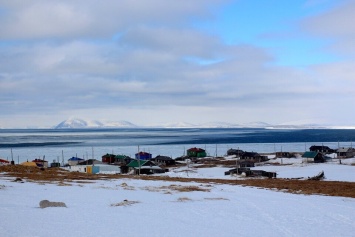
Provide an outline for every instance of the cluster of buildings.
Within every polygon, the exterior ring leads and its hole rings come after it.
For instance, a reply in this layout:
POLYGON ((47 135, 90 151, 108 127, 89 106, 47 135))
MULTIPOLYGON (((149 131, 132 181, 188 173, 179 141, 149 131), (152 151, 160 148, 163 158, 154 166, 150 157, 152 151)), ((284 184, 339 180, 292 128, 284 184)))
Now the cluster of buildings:
POLYGON ((355 149, 351 147, 347 147, 347 148, 344 147, 336 149, 332 149, 327 146, 318 146, 314 145, 309 148, 309 151, 304 152, 301 158, 305 158, 307 162, 308 161, 312 161, 316 163, 320 163, 324 162, 329 158, 328 154, 335 154, 338 159, 350 158, 355 156, 355 149))
MULTIPOLYGON (((185 155, 174 159, 170 157, 159 155, 153 158, 152 153, 141 151, 135 154, 134 158, 124 155, 106 154, 101 157, 101 160, 91 159, 86 160, 78 157, 71 157, 65 165, 55 161, 49 164, 47 160, 43 159, 34 159, 34 160, 21 163, 21 165, 30 166, 34 166, 42 168, 53 167, 59 167, 63 166, 71 171, 75 171, 94 174, 108 172, 112 173, 131 174, 148 174, 163 173, 168 171, 168 167, 175 165, 180 162, 185 162, 187 161, 196 163, 208 156, 205 150, 201 148, 193 147, 187 150, 185 155)), ((355 149, 351 147, 345 148, 332 149, 327 146, 318 146, 312 145, 307 152, 302 153, 302 158, 309 162, 319 163, 324 162, 329 158, 329 154, 336 154, 338 159, 355 157, 355 149)), ((264 162, 269 160, 268 156, 263 155, 256 152, 245 151, 238 149, 229 149, 227 152, 227 156, 232 156, 236 157, 236 167, 241 168, 245 168, 254 167, 256 163, 264 162)), ((299 158, 300 153, 282 152, 275 152, 275 158, 290 158, 298 156, 299 158)), ((14 164, 14 162, 0 159, 0 164, 14 164)))

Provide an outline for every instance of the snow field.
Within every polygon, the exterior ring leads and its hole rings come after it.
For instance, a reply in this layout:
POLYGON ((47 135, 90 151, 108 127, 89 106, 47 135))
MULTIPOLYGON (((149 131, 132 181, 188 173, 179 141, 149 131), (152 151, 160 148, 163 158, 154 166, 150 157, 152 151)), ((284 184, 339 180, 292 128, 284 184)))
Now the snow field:
POLYGON ((349 198, 320 196, 314 195, 309 196, 292 194, 255 188, 226 185, 135 180, 130 179, 98 181, 92 183, 74 182, 69 186, 59 186, 55 184, 21 183, 13 182, 8 178, 0 177, 0 233, 5 236, 122 236, 253 236, 262 234, 264 236, 353 236, 355 228, 355 199, 349 198), (39 202, 44 199, 65 202, 68 208, 39 208, 39 202), (185 186, 195 186, 209 191, 199 191, 185 192, 177 191, 170 185, 185 186), (134 204, 125 206, 110 206, 126 200, 139 202, 134 204))

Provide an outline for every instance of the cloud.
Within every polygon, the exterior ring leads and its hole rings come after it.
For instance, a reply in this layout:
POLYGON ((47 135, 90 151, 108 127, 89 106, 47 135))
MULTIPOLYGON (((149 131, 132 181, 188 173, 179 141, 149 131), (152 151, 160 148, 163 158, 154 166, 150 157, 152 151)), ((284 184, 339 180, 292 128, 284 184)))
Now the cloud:
MULTIPOLYGON (((209 33, 195 27, 192 20, 214 19, 212 8, 219 8, 223 2, 210 0, 189 2, 160 0, 148 1, 105 1, 105 5, 94 1, 19 1, 1 2, 0 37, 3 41, 0 45, 0 108, 6 115, 0 121, 21 123, 12 117, 29 118, 39 124, 54 124, 70 116, 96 119, 105 117, 131 121, 137 124, 184 121, 195 123, 214 121, 244 122, 261 120, 272 123, 318 116, 319 112, 337 122, 337 118, 328 108, 353 98, 354 86, 352 80, 354 73, 352 61, 342 62, 303 68, 281 67, 274 64, 276 58, 266 49, 248 44, 233 45, 224 43, 221 36, 209 33), (333 92, 340 91, 344 93, 333 100, 333 92), (316 105, 310 107, 310 101, 316 105)), ((339 7, 333 11, 307 19, 308 29, 319 37, 332 37, 353 44, 346 39, 352 35, 345 30, 337 32, 322 30, 322 20, 334 18, 343 7, 339 7)), ((29 122, 25 118, 22 123, 29 122)))
POLYGON ((329 44, 332 44, 330 48, 332 53, 341 54, 342 56, 351 57, 354 59, 355 51, 355 25, 351 23, 355 21, 355 1, 349 0, 350 1, 345 1, 337 5, 337 6, 330 10, 307 18, 302 21, 302 28, 306 30, 310 34, 314 36, 328 39, 329 44))
POLYGON ((1 4, 3 14, 0 15, 0 34, 2 39, 35 39, 50 38, 69 39, 73 37, 107 37, 119 32, 124 31, 131 26, 137 24, 176 24, 181 25, 189 21, 191 16, 198 17, 209 17, 208 7, 221 3, 221 1, 211 0, 204 1, 198 0, 190 2, 181 1, 151 0, 153 1, 120 0, 122 1, 109 0, 105 1, 105 4, 101 4, 94 0, 67 0, 59 1, 35 0, 21 1, 15 0, 10 2, 3 1, 1 4))

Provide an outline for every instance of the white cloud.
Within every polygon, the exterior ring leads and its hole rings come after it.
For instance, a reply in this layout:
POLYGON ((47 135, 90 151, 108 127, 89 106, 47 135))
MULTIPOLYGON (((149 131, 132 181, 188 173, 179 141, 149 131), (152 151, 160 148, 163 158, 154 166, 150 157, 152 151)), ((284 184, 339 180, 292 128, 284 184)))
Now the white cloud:
MULTIPOLYGON (((246 122, 260 120, 272 123, 305 119, 319 115, 319 111, 333 121, 340 121, 329 108, 353 99, 355 85, 352 79, 355 74, 352 61, 315 66, 304 69, 274 66, 275 57, 264 49, 250 45, 225 45, 219 36, 204 32, 189 25, 191 18, 213 17, 210 11, 211 6, 219 7, 220 1, 168 1, 164 0, 144 1, 105 1, 104 5, 96 1, 29 1, 1 2, 3 13, 0 17, 0 38, 6 40, 0 46, 0 109, 10 117, 2 118, 9 125, 15 116, 37 118, 38 123, 51 120, 54 124, 70 116, 96 119, 105 115, 137 124, 184 121, 194 123, 214 121, 246 122), (332 98, 335 91, 341 91, 343 95, 332 98)), ((320 37, 335 37, 352 45, 348 39, 351 35, 352 28, 329 32, 322 22, 338 16, 341 7, 332 12, 308 19, 309 29, 320 37)), ((353 115, 351 111, 343 111, 338 107, 338 113, 342 112, 347 116, 353 115)), ((351 20, 349 13, 346 19, 351 20)))
POLYGON ((344 55, 348 57, 351 56, 354 60, 355 50, 355 25, 351 23, 355 21, 355 1, 351 0, 343 2, 334 8, 321 14, 317 15, 307 18, 302 22, 303 28, 307 30, 311 35, 318 37, 322 37, 326 38, 330 41, 331 47, 328 48, 334 53, 344 55))

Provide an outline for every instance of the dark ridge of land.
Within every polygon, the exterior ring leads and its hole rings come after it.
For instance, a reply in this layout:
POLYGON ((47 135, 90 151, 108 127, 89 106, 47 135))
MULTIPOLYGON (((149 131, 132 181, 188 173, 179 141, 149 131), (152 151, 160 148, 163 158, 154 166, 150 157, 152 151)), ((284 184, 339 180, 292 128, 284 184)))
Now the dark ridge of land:
POLYGON ((24 181, 44 183, 83 182, 84 181, 88 182, 98 180, 123 179, 129 178, 133 179, 166 181, 177 182, 186 182, 209 183, 248 186, 275 190, 297 194, 337 196, 355 198, 355 182, 328 181, 324 181, 289 179, 283 179, 279 178, 275 179, 261 178, 248 178, 235 180, 225 179, 188 178, 169 177, 164 175, 160 176, 153 176, 143 175, 139 176, 115 174, 91 174, 76 172, 71 172, 58 168, 41 169, 37 167, 28 167, 20 165, 7 165, 3 166, 0 166, 0 172, 1 176, 10 177, 14 177, 14 181, 24 181))

